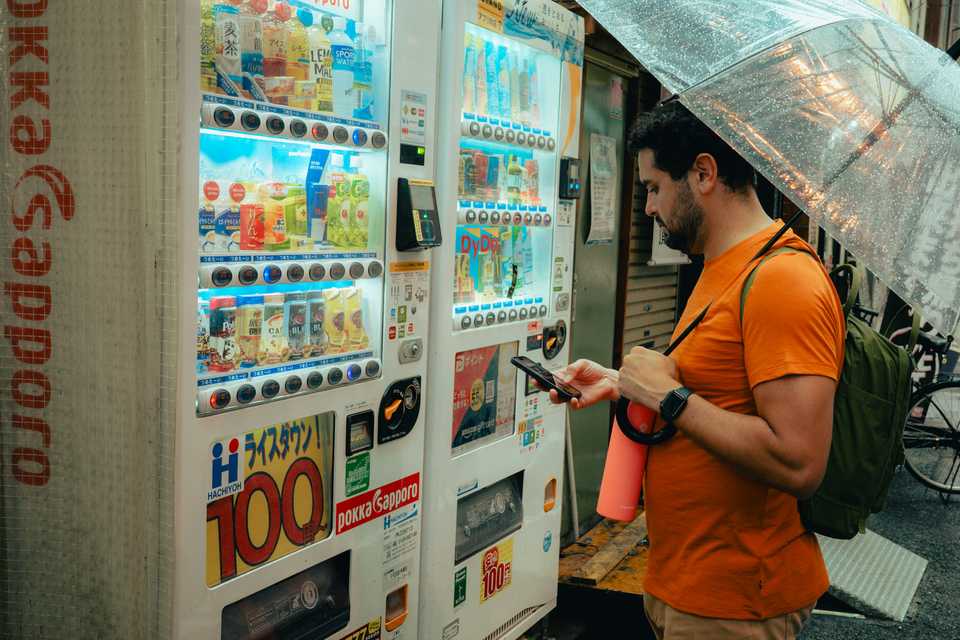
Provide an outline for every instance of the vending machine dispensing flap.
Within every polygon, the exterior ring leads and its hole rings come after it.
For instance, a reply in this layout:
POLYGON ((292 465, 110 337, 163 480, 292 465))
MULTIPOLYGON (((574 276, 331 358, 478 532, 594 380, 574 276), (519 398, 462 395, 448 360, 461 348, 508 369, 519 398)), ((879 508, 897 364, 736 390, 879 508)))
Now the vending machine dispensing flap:
POLYGON ((455 553, 455 563, 459 563, 520 528, 523 521, 523 470, 491 485, 469 494, 459 499, 457 505, 455 553))
POLYGON ((434 182, 425 180, 398 178, 396 246, 398 251, 417 251, 440 246, 442 241, 441 230, 437 208, 434 182))

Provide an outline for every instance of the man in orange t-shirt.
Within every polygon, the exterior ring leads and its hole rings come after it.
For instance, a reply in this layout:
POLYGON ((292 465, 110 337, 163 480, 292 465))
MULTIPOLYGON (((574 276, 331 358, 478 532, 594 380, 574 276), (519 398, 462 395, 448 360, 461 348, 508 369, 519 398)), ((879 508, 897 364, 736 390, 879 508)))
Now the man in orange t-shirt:
POLYGON ((801 525, 796 500, 812 495, 823 478, 831 440, 833 399, 843 360, 844 326, 842 308, 828 276, 805 243, 788 230, 774 245, 798 249, 771 257, 758 270, 741 315, 741 293, 751 259, 782 226, 765 215, 755 192, 752 167, 675 100, 641 116, 630 135, 631 152, 638 153, 640 179, 646 188, 646 211, 667 233, 667 244, 690 255, 704 255, 704 269, 677 327, 678 334, 710 303, 710 309, 702 322, 670 356, 638 347, 627 356, 619 373, 582 359, 557 373, 584 393, 574 408, 624 396, 672 418, 678 434, 664 444, 650 447, 645 482, 645 503, 650 546, 643 604, 656 637, 672 640, 691 638, 796 637, 829 581, 816 538, 801 525))

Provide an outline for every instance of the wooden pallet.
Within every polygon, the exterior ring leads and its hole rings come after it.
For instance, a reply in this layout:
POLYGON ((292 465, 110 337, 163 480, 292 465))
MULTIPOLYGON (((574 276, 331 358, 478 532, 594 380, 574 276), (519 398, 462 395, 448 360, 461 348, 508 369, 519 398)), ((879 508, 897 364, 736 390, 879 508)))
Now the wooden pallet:
POLYGON ((646 536, 645 515, 641 513, 631 524, 604 519, 572 544, 561 550, 559 577, 560 583, 573 586, 642 596, 647 562, 647 548, 640 544, 646 536))

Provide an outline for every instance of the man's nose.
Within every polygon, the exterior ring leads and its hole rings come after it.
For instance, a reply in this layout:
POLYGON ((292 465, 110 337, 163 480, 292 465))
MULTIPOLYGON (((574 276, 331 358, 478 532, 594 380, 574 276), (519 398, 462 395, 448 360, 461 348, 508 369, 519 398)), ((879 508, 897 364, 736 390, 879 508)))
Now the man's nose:
POLYGON ((647 196, 644 211, 648 217, 656 217, 657 213, 657 209, 652 197, 647 196))

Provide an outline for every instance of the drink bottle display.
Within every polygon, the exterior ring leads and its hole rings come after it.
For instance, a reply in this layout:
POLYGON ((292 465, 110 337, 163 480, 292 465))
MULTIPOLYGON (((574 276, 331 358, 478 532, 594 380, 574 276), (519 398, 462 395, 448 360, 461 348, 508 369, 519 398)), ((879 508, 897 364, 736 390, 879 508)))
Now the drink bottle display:
POLYGON ((236 6, 223 2, 218 2, 213 8, 216 32, 216 54, 215 61, 217 70, 223 81, 229 83, 230 91, 235 94, 238 88, 242 86, 241 36, 240 21, 240 13, 236 6))
POLYGON ((240 6, 240 15, 239 19, 240 33, 241 65, 243 78, 242 85, 245 92, 250 93, 262 90, 264 73, 263 60, 263 19, 268 6, 267 0, 245 0, 240 6))
POLYGON ((355 50, 355 44, 345 32, 346 24, 344 18, 334 18, 334 30, 329 35, 331 46, 333 77, 333 108, 335 115, 348 117, 352 116, 355 102, 354 94, 355 50))
MULTIPOLYGON (((268 78, 284 78, 288 76, 289 35, 289 27, 288 22, 291 16, 291 9, 289 4, 281 1, 276 3, 263 19, 263 37, 264 75, 268 78)), ((281 99, 289 97, 278 91, 270 91, 270 85, 281 86, 279 82, 268 83, 267 95, 275 102, 286 103, 281 99)))
POLYGON ((248 296, 240 296, 237 301, 237 339, 240 351, 240 365, 243 369, 257 366, 261 335, 263 324, 264 299, 262 295, 250 295, 248 296))
POLYGON ((308 32, 310 47, 310 79, 315 83, 316 103, 315 109, 320 112, 329 113, 333 112, 333 64, 331 48, 331 44, 326 31, 322 25, 315 21, 310 27, 308 32))
POLYGON ((308 29, 313 23, 313 13, 306 9, 300 9, 288 22, 289 26, 288 41, 288 54, 287 73, 297 81, 308 81, 310 76, 310 49, 308 29))

